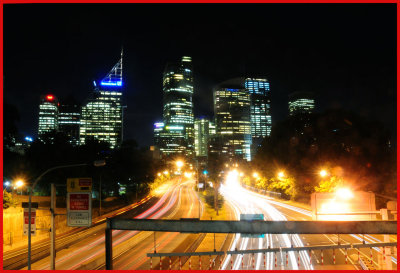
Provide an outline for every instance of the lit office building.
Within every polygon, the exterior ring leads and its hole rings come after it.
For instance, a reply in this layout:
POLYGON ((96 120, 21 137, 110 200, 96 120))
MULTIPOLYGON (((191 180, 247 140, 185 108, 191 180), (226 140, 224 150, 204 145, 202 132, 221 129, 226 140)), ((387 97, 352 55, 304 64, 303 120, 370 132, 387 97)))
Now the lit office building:
POLYGON ((193 93, 193 77, 191 57, 184 56, 179 63, 171 63, 166 66, 163 76, 163 115, 164 127, 163 132, 160 133, 162 141, 161 140, 160 149, 162 155, 166 155, 178 153, 182 153, 188 156, 194 156, 194 128, 193 105, 192 99, 193 93))
POLYGON ((250 96, 248 91, 244 88, 241 78, 234 79, 224 82, 214 89, 214 110, 215 116, 217 145, 220 153, 231 159, 244 159, 250 162, 251 158, 251 154, 250 150, 252 141, 251 132, 250 107, 250 96))
POLYGON ((163 155, 168 155, 178 153, 185 153, 185 138, 182 132, 184 126, 170 126, 172 125, 167 126, 162 122, 155 122, 154 125, 154 142, 157 150, 163 155))
POLYGON ((159 149, 160 147, 161 141, 160 143, 161 135, 161 134, 164 129, 164 123, 162 122, 157 122, 155 123, 154 124, 154 142, 155 146, 159 149))
POLYGON ((92 138, 109 143, 111 148, 114 148, 121 144, 122 140, 123 120, 123 111, 121 103, 123 82, 122 75, 122 65, 123 55, 121 51, 121 57, 118 62, 107 75, 107 76, 100 81, 99 86, 94 81, 95 89, 91 97, 88 101, 86 105, 82 107, 80 134, 80 144, 83 145, 88 139, 92 138))
POLYGON ((38 137, 40 140, 42 136, 47 133, 53 131, 57 131, 58 129, 58 102, 57 98, 53 95, 49 94, 41 97, 41 102, 39 106, 39 116, 38 133, 38 137))
POLYGON ((300 114, 310 114, 314 112, 315 102, 313 93, 309 92, 294 92, 289 95, 289 116, 294 116, 300 114))
POLYGON ((208 155, 208 146, 210 135, 215 134, 215 128, 209 120, 202 118, 200 119, 195 119, 194 125, 195 137, 195 152, 197 157, 207 157, 208 155))
POLYGON ((244 84, 247 91, 249 92, 251 104, 250 109, 251 126, 252 142, 252 159, 260 146, 263 140, 266 136, 270 136, 271 132, 272 123, 270 105, 271 107, 270 88, 269 83, 267 79, 259 78, 246 78, 244 84))
POLYGON ((70 97, 60 102, 59 111, 58 117, 59 131, 67 135, 71 144, 75 146, 79 144, 80 124, 81 108, 79 104, 74 99, 70 97))

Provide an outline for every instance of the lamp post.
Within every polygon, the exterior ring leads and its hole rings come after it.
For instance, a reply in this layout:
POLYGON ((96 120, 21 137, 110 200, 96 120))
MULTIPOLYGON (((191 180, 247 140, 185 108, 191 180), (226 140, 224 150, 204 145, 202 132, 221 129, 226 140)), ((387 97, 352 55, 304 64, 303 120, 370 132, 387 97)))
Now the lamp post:
MULTIPOLYGON (((75 167, 86 166, 90 164, 86 163, 81 163, 83 164, 64 165, 51 168, 42 173, 34 182, 32 186, 28 186, 28 192, 29 196, 28 203, 28 241, 28 270, 31 270, 31 220, 32 198, 32 194, 34 189, 38 182, 43 176, 52 171, 57 169, 75 167)), ((50 270, 55 270, 55 241, 54 218, 54 207, 51 212, 53 221, 52 222, 51 234, 52 242, 50 251, 51 261, 50 260, 51 266, 50 270)), ((106 161, 102 160, 98 160, 93 163, 94 167, 104 166, 106 161)), ((55 190, 52 188, 51 194, 55 195, 55 190)), ((55 200, 55 196, 54 196, 52 198, 52 205, 55 200)))

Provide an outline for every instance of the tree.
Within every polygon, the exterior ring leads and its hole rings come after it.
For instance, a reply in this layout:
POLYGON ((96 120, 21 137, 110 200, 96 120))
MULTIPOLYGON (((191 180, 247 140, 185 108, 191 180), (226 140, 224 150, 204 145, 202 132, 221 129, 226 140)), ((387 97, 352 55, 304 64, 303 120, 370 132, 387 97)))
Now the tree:
POLYGON ((342 174, 336 176, 342 178, 344 185, 350 186, 355 190, 371 191, 395 196, 397 191, 396 186, 396 159, 394 147, 390 148, 387 144, 391 137, 390 133, 381 123, 364 118, 354 113, 341 110, 329 110, 323 113, 310 115, 305 123, 303 117, 294 116, 278 123, 273 126, 271 136, 265 139, 257 153, 252 163, 253 168, 261 170, 264 177, 274 177, 272 173, 282 166, 294 178, 295 188, 298 197, 305 198, 318 187, 320 190, 331 188, 328 184, 336 181, 328 181, 323 185, 319 185, 318 167, 325 166, 341 170, 342 174))
POLYGON ((3 209, 6 209, 12 206, 15 207, 18 205, 18 200, 14 199, 12 193, 10 193, 5 190, 3 190, 3 209))
POLYGON ((285 178, 271 178, 269 182, 268 189, 268 190, 278 192, 280 192, 284 198, 294 198, 296 195, 294 178, 292 177, 289 177, 285 178))
MULTIPOLYGON (((223 170, 224 162, 228 162, 225 157, 219 154, 209 154, 208 167, 209 173, 209 177, 211 180, 213 184, 214 196, 213 200, 214 202, 214 209, 216 210, 216 214, 219 215, 218 212, 219 207, 217 199, 218 200, 220 200, 219 193, 219 189, 221 185, 222 181, 222 176, 221 171, 223 170)), ((223 198, 222 201, 223 203, 223 198)))
POLYGON ((315 187, 315 191, 318 192, 333 192, 337 190, 339 188, 344 186, 345 184, 343 180, 343 178, 334 176, 332 176, 322 180, 319 184, 319 185, 315 187))

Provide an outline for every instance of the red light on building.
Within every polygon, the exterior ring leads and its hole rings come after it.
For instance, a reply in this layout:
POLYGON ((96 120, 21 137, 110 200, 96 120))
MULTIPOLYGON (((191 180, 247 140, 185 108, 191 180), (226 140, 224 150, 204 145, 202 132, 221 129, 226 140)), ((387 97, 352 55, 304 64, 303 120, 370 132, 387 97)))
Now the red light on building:
POLYGON ((54 98, 54 96, 52 95, 47 95, 46 98, 47 100, 52 101, 54 98))

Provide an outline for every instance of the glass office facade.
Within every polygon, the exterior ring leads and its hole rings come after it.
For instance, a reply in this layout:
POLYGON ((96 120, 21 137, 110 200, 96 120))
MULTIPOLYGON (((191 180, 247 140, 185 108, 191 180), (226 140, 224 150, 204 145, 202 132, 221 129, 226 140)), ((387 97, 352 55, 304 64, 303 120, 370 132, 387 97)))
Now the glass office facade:
POLYGON ((41 102, 39 106, 39 114, 38 133, 38 137, 40 140, 42 136, 47 133, 53 131, 57 131, 58 129, 58 102, 57 98, 53 95, 49 94, 41 97, 41 102))
POLYGON ((162 155, 166 155, 178 153, 182 153, 188 156, 194 156, 194 127, 193 104, 192 100, 193 92, 193 81, 192 62, 191 57, 183 56, 180 62, 167 64, 163 76, 163 119, 164 125, 163 132, 160 132, 160 150, 162 155))
POLYGON ((250 107, 250 96, 248 91, 244 88, 228 88, 224 86, 219 86, 214 91, 214 108, 216 127, 216 135, 218 139, 219 147, 221 153, 231 159, 238 158, 250 161, 251 159, 251 154, 250 150, 252 141, 251 132, 250 107))
POLYGON ((122 53, 119 61, 101 82, 99 86, 95 83, 95 89, 86 105, 82 107, 80 134, 80 144, 85 144, 88 138, 92 138, 109 143, 112 149, 121 144, 122 140, 123 120, 123 111, 121 102, 122 98, 122 88, 123 84, 122 77, 122 53))
POLYGON ((253 158, 257 150, 261 145, 262 142, 265 137, 270 136, 272 124, 271 111, 270 85, 267 79, 263 78, 246 78, 244 83, 247 91, 249 92, 251 104, 250 109, 251 128, 252 140, 252 158, 253 158))

